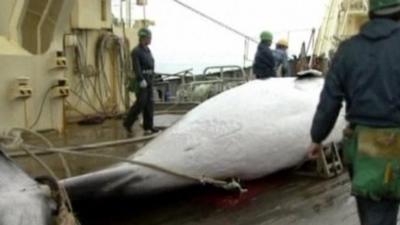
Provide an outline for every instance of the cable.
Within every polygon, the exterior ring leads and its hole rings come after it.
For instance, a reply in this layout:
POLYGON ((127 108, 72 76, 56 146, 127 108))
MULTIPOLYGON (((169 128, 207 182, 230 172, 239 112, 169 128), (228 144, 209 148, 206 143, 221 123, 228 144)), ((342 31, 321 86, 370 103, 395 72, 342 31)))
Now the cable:
POLYGON ((73 94, 77 97, 88 106, 93 110, 94 110, 94 112, 102 114, 102 112, 101 112, 97 109, 96 108, 96 107, 91 104, 80 95, 78 94, 80 93, 78 93, 73 90, 71 90, 72 95, 73 94))
MULTIPOLYGON (((121 99, 122 102, 127 101, 128 97, 123 92, 126 88, 126 77, 129 77, 131 65, 128 43, 126 38, 122 39, 115 35, 107 32, 100 36, 97 42, 95 50, 95 61, 98 75, 92 76, 92 74, 86 58, 87 58, 87 41, 84 40, 85 36, 79 35, 83 37, 78 40, 78 44, 75 48, 77 71, 78 76, 77 81, 79 85, 75 85, 71 92, 78 97, 76 104, 77 105, 82 102, 86 103, 88 106, 96 112, 109 116, 113 116, 117 107, 110 108, 106 107, 106 102, 110 96, 114 95, 118 96, 116 100, 121 99), (107 72, 105 66, 105 57, 110 51, 117 52, 117 58, 114 71, 116 75, 115 77, 111 77, 107 72), (113 93, 118 90, 112 90, 109 80, 115 78, 116 86, 119 89, 118 93, 113 93), (94 100, 96 104, 91 104, 94 100)), ((124 103, 126 108, 128 104, 124 103)))
MULTIPOLYGON (((85 74, 85 70, 82 70, 82 67, 79 72, 83 75, 82 78, 83 85, 84 84, 86 80, 92 88, 94 96, 96 97, 102 109, 104 114, 107 114, 105 107, 102 101, 102 99, 97 92, 96 87, 96 85, 92 83, 90 76, 89 78, 88 74, 85 74)), ((83 45, 80 40, 79 43, 78 41, 81 50, 79 51, 87 52, 86 50, 82 50, 84 49, 83 45)), ((85 93, 87 97, 88 101, 90 101, 90 98, 86 88, 84 88, 85 93)), ((85 68, 87 68, 89 67, 86 60, 87 55, 85 58, 84 56, 84 62, 85 68)), ((95 75, 95 80, 96 82, 97 78, 95 75)), ((80 56, 83 53, 79 53, 80 56)), ((101 92, 101 87, 99 89, 101 92)))
POLYGON ((36 126, 40 119, 43 112, 44 106, 44 105, 51 90, 55 88, 56 87, 58 86, 56 85, 54 85, 50 87, 46 92, 41 103, 39 112, 36 118, 33 123, 29 128, 32 129, 36 126))
POLYGON ((81 115, 81 116, 88 117, 86 114, 76 108, 76 107, 71 104, 73 103, 71 103, 67 100, 66 99, 66 103, 70 108, 71 109, 81 115))
POLYGON ((173 0, 173 1, 187 9, 188 9, 197 14, 226 29, 232 32, 249 40, 257 44, 259 43, 258 41, 246 34, 233 28, 226 24, 200 11, 184 3, 179 0, 173 0))
MULTIPOLYGON (((46 138, 42 135, 38 133, 28 129, 22 128, 14 128, 9 132, 11 133, 14 131, 19 131, 32 134, 32 135, 37 137, 43 141, 49 148, 53 148, 54 146, 49 139, 46 138)), ((60 158, 60 162, 61 161, 65 171, 66 177, 71 177, 72 175, 71 170, 65 158, 62 154, 58 154, 56 155, 60 158)))
MULTIPOLYGON (((82 57, 85 53, 86 52, 82 43, 80 39, 78 39, 78 44, 75 48, 76 60, 77 69, 79 78, 78 77, 79 82, 78 85, 73 85, 72 88, 76 87, 80 90, 77 90, 71 89, 71 93, 72 92, 78 97, 78 101, 76 105, 77 105, 82 101, 83 101, 92 108, 95 112, 100 112, 94 106, 88 103, 90 100, 89 94, 88 94, 85 82, 86 76, 89 76, 88 71, 89 66, 87 64, 86 58, 87 56, 82 57), (87 100, 84 99, 83 96, 86 96, 87 100)), ((86 44, 87 46, 87 42, 86 40, 86 44)))
MULTIPOLYGON (((78 44, 75 49, 77 69, 78 70, 81 89, 80 89, 83 94, 86 98, 86 100, 82 97, 81 93, 77 93, 79 92, 71 90, 75 95, 79 97, 80 101, 83 101, 92 108, 95 112, 104 114, 106 115, 107 113, 103 103, 98 93, 97 94, 97 89, 91 80, 90 73, 88 72, 90 67, 87 62, 86 57, 87 59, 87 50, 86 52, 88 42, 87 37, 87 33, 85 37, 85 43, 86 47, 85 49, 84 45, 80 39, 78 39, 78 44), (88 92, 89 87, 92 90, 95 98, 99 102, 101 109, 104 112, 100 112, 97 108, 88 102, 91 100, 89 93, 88 92)), ((95 76, 95 81, 97 80, 95 76)))

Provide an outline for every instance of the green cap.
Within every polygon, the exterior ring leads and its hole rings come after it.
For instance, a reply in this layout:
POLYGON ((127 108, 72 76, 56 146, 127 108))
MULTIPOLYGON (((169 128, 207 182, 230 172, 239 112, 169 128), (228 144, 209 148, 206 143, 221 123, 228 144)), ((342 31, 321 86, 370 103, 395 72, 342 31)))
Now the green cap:
POLYGON ((369 10, 373 12, 377 12, 381 11, 382 12, 378 14, 390 14, 395 12, 399 10, 397 9, 398 10, 393 9, 393 10, 390 9, 396 6, 400 6, 400 0, 369 0, 369 10))
POLYGON ((271 32, 267 31, 263 31, 260 35, 260 39, 263 41, 271 41, 272 43, 273 38, 273 34, 271 32))
POLYGON ((145 28, 141 28, 138 32, 138 36, 141 37, 151 37, 152 35, 151 31, 149 29, 145 28))

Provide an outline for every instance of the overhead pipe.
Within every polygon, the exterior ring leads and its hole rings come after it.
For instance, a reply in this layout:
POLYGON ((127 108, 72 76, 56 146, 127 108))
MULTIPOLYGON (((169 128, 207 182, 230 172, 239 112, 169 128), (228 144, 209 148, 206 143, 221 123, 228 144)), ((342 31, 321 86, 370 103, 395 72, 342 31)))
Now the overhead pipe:
POLYGON ((42 15, 41 16, 40 20, 37 27, 37 54, 41 54, 42 52, 42 42, 41 37, 42 39, 41 33, 41 29, 46 18, 47 18, 50 7, 53 1, 54 0, 48 0, 45 8, 42 15))

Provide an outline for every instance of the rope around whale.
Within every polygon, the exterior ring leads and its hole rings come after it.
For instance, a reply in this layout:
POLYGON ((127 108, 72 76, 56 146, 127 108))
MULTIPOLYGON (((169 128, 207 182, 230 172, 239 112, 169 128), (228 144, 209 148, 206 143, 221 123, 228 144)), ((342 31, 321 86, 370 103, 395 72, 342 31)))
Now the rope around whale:
MULTIPOLYGON (((80 152, 68 150, 72 148, 66 148, 44 147, 25 144, 19 134, 19 137, 14 135, 14 138, 21 139, 16 142, 19 146, 27 151, 31 151, 31 156, 33 150, 40 150, 55 153, 66 155, 74 155, 83 157, 94 158, 99 158, 108 159, 119 162, 124 162, 129 164, 136 165, 144 167, 161 172, 180 178, 191 180, 198 182, 204 185, 210 185, 230 191, 238 191, 241 193, 248 191, 243 188, 237 180, 231 179, 230 181, 220 180, 205 176, 196 176, 184 173, 153 164, 151 163, 128 159, 105 154, 95 153, 80 152)), ((25 129, 21 129, 21 131, 33 134, 48 143, 52 143, 48 139, 41 134, 37 132, 25 129)))
MULTIPOLYGON (((35 154, 33 150, 40 150, 55 153, 62 155, 75 155, 83 157, 97 158, 110 159, 115 161, 128 163, 134 165, 138 165, 181 178, 195 181, 205 185, 207 184, 230 191, 238 191, 241 193, 248 191, 241 187, 240 183, 237 180, 233 179, 231 181, 219 180, 205 176, 195 176, 175 171, 150 163, 127 159, 104 154, 79 152, 68 150, 73 148, 54 148, 50 140, 41 134, 32 130, 21 128, 13 128, 7 135, 2 137, 7 140, 12 140, 11 144, 5 145, 4 146, 9 149, 22 149, 31 157, 39 163, 48 173, 54 180, 60 180, 48 165, 35 154), (30 133, 45 142, 49 147, 43 147, 25 144, 21 134, 23 132, 30 133)), ((71 202, 65 189, 62 185, 58 183, 58 186, 62 200, 59 213, 57 217, 57 225, 80 225, 79 221, 75 218, 71 202)), ((89 148, 94 148, 95 146, 88 145, 89 148)), ((113 143, 106 143, 107 146, 113 143)), ((121 142, 116 141, 117 144, 121 142)), ((64 166, 68 164, 63 163, 64 166)))
MULTIPOLYGON (((43 140, 48 146, 53 146, 51 142, 46 138, 42 135, 23 128, 15 128, 11 129, 8 135, 1 137, 12 141, 10 143, 3 145, 6 148, 12 150, 21 149, 27 153, 31 157, 41 165, 53 180, 58 181, 59 179, 52 169, 42 160, 35 153, 30 150, 23 144, 23 140, 21 136, 21 132, 31 133, 36 136, 43 140), (20 131, 16 133, 15 131, 20 131)), ((56 181, 57 189, 58 193, 61 199, 59 207, 58 214, 56 220, 56 225, 80 225, 79 221, 75 217, 73 211, 72 204, 69 198, 65 188, 60 184, 56 181)), ((60 159, 62 159, 64 168, 67 165, 65 159, 62 155, 59 155, 60 159)), ((69 171, 69 168, 65 170, 69 171)), ((51 190, 52 192, 55 190, 51 190)))

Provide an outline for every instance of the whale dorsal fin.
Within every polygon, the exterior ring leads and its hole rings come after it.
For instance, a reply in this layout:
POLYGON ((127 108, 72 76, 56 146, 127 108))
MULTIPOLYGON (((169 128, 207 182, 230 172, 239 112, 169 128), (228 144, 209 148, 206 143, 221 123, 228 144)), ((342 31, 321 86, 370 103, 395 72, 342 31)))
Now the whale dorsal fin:
POLYGON ((297 73, 297 80, 307 79, 312 78, 319 78, 323 77, 323 73, 321 71, 313 69, 307 69, 309 70, 304 70, 297 73))
POLYGON ((320 88, 323 83, 323 75, 321 71, 311 69, 309 70, 302 71, 298 73, 298 76, 295 81, 295 88, 304 91, 311 90, 316 88, 320 88))

